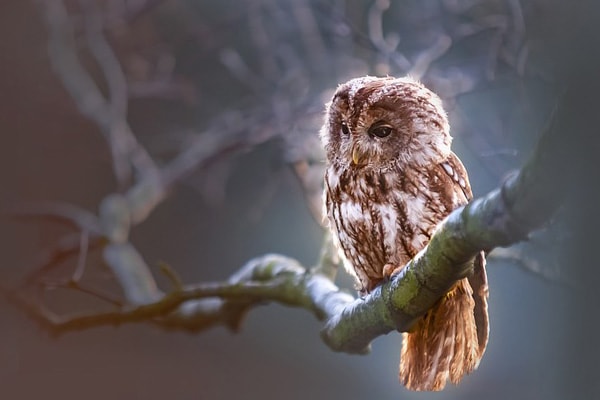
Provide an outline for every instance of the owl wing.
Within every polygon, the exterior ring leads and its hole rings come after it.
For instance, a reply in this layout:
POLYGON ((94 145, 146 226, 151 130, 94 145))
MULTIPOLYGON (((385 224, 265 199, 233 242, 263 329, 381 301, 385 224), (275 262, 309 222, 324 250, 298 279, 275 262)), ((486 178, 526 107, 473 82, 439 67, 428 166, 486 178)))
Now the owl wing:
MULTIPOLYGON (((473 273, 468 277, 469 283, 473 290, 473 298, 475 302, 474 313, 477 330, 478 342, 481 355, 485 349, 489 338, 489 327, 488 306, 487 299, 489 295, 489 291, 485 266, 486 264, 485 254, 482 250, 474 259, 473 273)), ((456 204, 451 208, 456 208, 465 204, 473 198, 472 193, 466 170, 459 158, 452 152, 447 160, 440 164, 439 167, 453 182, 453 189, 455 193, 464 198, 455 200, 456 204)))
POLYGON ((444 174, 452 180, 451 189, 452 191, 459 195, 454 202, 452 209, 456 208, 465 204, 472 199, 472 192, 466 170, 459 158, 455 154, 451 152, 448 158, 438 166, 443 170, 442 174, 444 174))
POLYGON ((489 295, 489 290, 486 271, 485 267, 486 263, 485 253, 482 250, 475 258, 473 272, 468 278, 470 284, 473 290, 473 297, 475 302, 474 313, 477 331, 479 350, 480 356, 482 355, 486 348, 489 337, 489 327, 488 304, 487 300, 489 295))

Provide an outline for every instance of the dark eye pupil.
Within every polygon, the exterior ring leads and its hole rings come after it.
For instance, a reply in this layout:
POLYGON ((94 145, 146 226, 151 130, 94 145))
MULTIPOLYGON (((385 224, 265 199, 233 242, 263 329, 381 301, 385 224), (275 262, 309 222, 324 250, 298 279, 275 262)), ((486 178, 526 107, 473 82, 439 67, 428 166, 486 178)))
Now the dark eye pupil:
POLYGON ((386 137, 390 135, 392 131, 392 128, 388 126, 377 126, 379 127, 374 127, 369 130, 369 133, 380 138, 386 137))
POLYGON ((341 125, 341 129, 344 135, 348 135, 350 133, 349 130, 349 129, 346 123, 344 121, 341 125))

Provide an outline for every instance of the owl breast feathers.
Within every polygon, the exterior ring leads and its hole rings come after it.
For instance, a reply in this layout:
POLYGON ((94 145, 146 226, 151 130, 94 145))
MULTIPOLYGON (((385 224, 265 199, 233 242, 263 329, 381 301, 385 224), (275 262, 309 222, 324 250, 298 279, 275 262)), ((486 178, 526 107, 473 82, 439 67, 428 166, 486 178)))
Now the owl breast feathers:
MULTIPOLYGON (((419 83, 409 78, 391 78, 361 77, 339 86, 327 108, 325 123, 321 131, 321 137, 327 156, 324 196, 325 210, 334 239, 347 270, 356 277, 360 293, 368 293, 392 272, 400 269, 428 243, 438 224, 454 209, 467 203, 472 196, 466 171, 459 159, 452 151, 448 120, 439 97, 419 83)), ((455 383, 477 366, 487 343, 487 288, 483 254, 475 259, 473 287, 467 278, 460 281, 404 337, 399 378, 407 387, 417 390, 440 390, 449 377, 455 383)))

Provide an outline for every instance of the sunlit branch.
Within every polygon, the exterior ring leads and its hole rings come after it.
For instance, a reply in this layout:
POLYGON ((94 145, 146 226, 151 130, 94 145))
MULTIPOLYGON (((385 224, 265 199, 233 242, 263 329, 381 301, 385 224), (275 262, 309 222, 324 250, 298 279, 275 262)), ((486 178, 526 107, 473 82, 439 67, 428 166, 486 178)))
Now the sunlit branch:
POLYGON ((153 282, 135 273, 146 269, 136 267, 136 252, 128 245, 114 246, 112 258, 122 258, 118 265, 131 276, 118 278, 131 305, 110 312, 59 317, 11 292, 6 294, 15 304, 46 328, 55 334, 99 326, 138 322, 148 322, 171 329, 199 330, 220 324, 238 330, 244 315, 253 307, 270 301, 308 310, 318 318, 327 321, 322 333, 323 340, 334 350, 352 353, 366 353, 373 339, 392 330, 408 330, 414 320, 422 315, 457 281, 470 273, 471 260, 479 251, 512 244, 526 239, 529 233, 545 222, 559 205, 564 192, 556 189, 556 180, 565 182, 569 169, 557 164, 556 152, 573 154, 573 149, 564 147, 558 136, 555 125, 541 137, 536 151, 524 167, 505 181, 501 187, 455 211, 441 224, 428 245, 400 273, 363 298, 354 299, 334 285, 331 280, 336 268, 336 260, 329 244, 325 245, 320 267, 308 270, 293 259, 277 255, 267 255, 250 261, 226 282, 183 286, 163 295, 153 286, 153 282))

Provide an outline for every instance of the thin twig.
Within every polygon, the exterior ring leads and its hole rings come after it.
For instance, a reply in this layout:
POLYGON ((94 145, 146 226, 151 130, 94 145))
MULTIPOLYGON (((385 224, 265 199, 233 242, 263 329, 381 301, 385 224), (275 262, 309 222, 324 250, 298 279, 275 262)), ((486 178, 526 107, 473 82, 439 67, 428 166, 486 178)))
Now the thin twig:
POLYGON ((79 282, 81 279, 85 270, 85 269, 89 247, 89 232, 85 230, 80 233, 80 246, 77 264, 76 268, 72 276, 71 280, 74 282, 79 282))
POLYGON ((508 248, 496 248, 489 254, 488 259, 490 260, 507 261, 519 267, 524 271, 548 282, 572 289, 576 286, 571 282, 567 281, 561 276, 557 267, 552 268, 552 265, 543 264, 542 260, 531 255, 521 247, 517 246, 515 246, 508 248))
POLYGON ((46 280, 42 280, 38 282, 41 288, 45 290, 64 289, 69 289, 81 292, 89 295, 113 305, 121 308, 124 305, 122 300, 110 294, 99 289, 88 287, 80 282, 70 280, 64 281, 46 280))
MULTIPOLYGON (((77 314, 58 316, 41 305, 32 302, 18 292, 4 289, 0 291, 10 302, 50 332, 57 335, 70 331, 88 329, 105 325, 118 325, 126 323, 150 322, 161 325, 160 318, 165 317, 177 309, 176 315, 180 318, 184 316, 191 320, 202 318, 207 313, 212 316, 211 308, 185 307, 187 301, 220 297, 253 306, 257 300, 275 301, 292 306, 301 307, 310 310, 319 318, 329 317, 331 312, 352 301, 352 296, 342 292, 328 279, 319 274, 309 274, 293 259, 275 255, 268 255, 248 262, 229 282, 215 283, 205 283, 185 286, 181 289, 167 294, 154 302, 138 306, 130 306, 114 311, 86 314, 77 314)), ((173 328, 173 318, 164 323, 173 328)), ((215 302, 199 303, 213 306, 215 302)), ((182 324, 181 329, 187 329, 186 324, 182 324)))
POLYGON ((174 291, 179 291, 183 290, 183 283, 181 279, 175 270, 168 264, 164 262, 160 262, 159 267, 160 271, 168 278, 172 286, 174 291))
POLYGON ((36 204, 20 206, 7 211, 7 215, 17 218, 25 218, 55 221, 66 224, 76 229, 83 231, 87 231, 91 234, 99 234, 101 229, 98 218, 90 212, 72 204, 64 203, 54 203, 46 202, 36 204))
MULTIPOLYGON (((32 269, 32 272, 26 275, 21 286, 25 287, 33 285, 49 272, 58 266, 64 261, 76 254, 81 250, 81 239, 80 232, 62 237, 51 249, 43 253, 37 263, 37 266, 32 269)), ((102 242, 98 236, 89 237, 88 251, 96 250, 102 242)))
POLYGON ((420 52, 413 65, 407 74, 417 79, 421 79, 427 72, 431 64, 448 52, 452 43, 450 36, 444 34, 440 34, 434 44, 427 49, 420 52))

